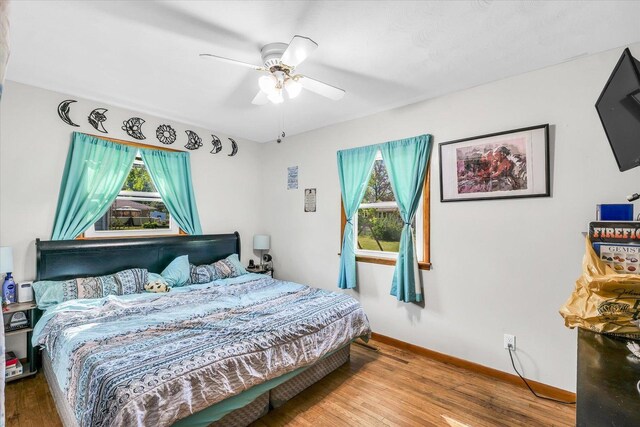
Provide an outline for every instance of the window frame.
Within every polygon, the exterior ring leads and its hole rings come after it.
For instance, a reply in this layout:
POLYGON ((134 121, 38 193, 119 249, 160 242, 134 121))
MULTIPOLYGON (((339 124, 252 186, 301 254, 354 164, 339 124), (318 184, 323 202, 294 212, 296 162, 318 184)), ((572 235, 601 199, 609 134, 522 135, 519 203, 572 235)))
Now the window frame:
MULTIPOLYGON (((422 249, 422 259, 418 259, 418 267, 422 270, 431 270, 430 251, 430 200, 431 163, 429 158, 423 187, 422 202, 422 215, 418 218, 419 212, 416 213, 416 221, 421 220, 422 224, 423 241, 422 247, 417 249, 419 254, 421 248, 422 249)), ((385 265, 396 265, 397 255, 388 255, 390 252, 376 253, 378 251, 366 251, 369 253, 364 253, 360 250, 356 250, 356 262, 371 263, 385 265)), ((344 209, 344 205, 341 197, 341 219, 340 244, 342 244, 344 234, 344 230, 347 220, 344 209)))
MULTIPOLYGON (((122 230, 113 230, 95 231, 95 223, 76 238, 76 240, 106 239, 113 238, 129 238, 152 237, 165 237, 172 236, 187 235, 177 224, 171 217, 169 229, 152 229, 132 230, 128 231, 122 230)), ((156 192, 152 193, 148 192, 122 191, 117 196, 126 200, 140 200, 149 199, 146 201, 154 201, 161 200, 160 194, 156 192), (144 197, 151 194, 158 197, 144 197)), ((181 151, 164 147, 159 147, 112 138, 108 138, 103 136, 87 134, 98 138, 120 144, 134 147, 174 152, 179 152, 181 151)), ((137 160, 133 160, 135 165, 137 160)))

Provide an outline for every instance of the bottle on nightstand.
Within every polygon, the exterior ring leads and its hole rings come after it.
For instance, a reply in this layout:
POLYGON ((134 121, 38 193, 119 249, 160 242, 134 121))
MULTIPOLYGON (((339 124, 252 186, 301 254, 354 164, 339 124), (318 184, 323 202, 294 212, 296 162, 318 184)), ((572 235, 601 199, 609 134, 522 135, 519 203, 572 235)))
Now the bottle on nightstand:
POLYGON ((7 272, 4 281, 2 288, 2 297, 4 302, 5 300, 8 304, 17 302, 16 299, 16 285, 11 274, 11 272, 7 272))
POLYGON ((12 248, 7 246, 3 247, 0 247, 0 273, 6 273, 2 289, 2 303, 6 302, 8 304, 16 302, 16 286, 11 273, 13 270, 13 261, 12 248))

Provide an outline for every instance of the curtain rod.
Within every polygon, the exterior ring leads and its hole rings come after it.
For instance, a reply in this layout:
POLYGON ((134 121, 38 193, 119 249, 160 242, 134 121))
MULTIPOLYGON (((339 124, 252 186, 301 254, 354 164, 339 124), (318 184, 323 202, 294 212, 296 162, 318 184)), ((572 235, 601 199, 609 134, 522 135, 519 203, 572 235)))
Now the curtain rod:
POLYGON ((154 149, 163 151, 176 152, 183 152, 183 150, 178 150, 165 147, 157 146, 128 141, 98 135, 83 133, 83 134, 112 142, 120 144, 127 145, 139 148, 143 148, 154 149))

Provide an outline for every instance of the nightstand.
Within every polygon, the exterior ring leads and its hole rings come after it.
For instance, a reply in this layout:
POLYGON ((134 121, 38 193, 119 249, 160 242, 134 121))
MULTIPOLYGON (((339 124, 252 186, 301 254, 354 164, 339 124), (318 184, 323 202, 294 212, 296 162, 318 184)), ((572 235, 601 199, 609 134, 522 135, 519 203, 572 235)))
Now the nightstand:
MULTIPOLYGON (((26 357, 19 360, 23 367, 23 374, 6 379, 5 382, 8 382, 35 375, 37 372, 35 361, 35 350, 31 343, 32 335, 35 324, 36 306, 35 302, 27 302, 25 303, 13 303, 8 305, 6 310, 2 310, 3 318, 9 318, 15 313, 20 312, 24 312, 27 318, 27 326, 22 328, 3 332, 7 338, 21 334, 26 334, 26 357)), ((7 348, 6 351, 15 351, 18 349, 12 348, 7 348)), ((8 325, 8 321, 5 323, 8 325)))
POLYGON ((260 274, 264 274, 269 276, 273 278, 274 276, 274 270, 265 268, 263 267, 257 266, 253 268, 247 267, 246 266, 246 271, 252 273, 260 274))

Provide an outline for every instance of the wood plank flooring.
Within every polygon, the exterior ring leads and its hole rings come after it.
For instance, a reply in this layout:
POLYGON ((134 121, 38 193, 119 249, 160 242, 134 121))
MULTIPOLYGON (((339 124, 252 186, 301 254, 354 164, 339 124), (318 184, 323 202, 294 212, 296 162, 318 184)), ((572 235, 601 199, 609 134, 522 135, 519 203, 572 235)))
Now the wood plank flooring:
MULTIPOLYGON (((575 426, 575 407, 541 400, 532 396, 528 390, 377 342, 371 340, 371 344, 379 348, 377 352, 356 344, 352 345, 351 361, 285 404, 254 423, 253 427, 280 426, 445 426, 452 427, 483 426, 575 426)), ((37 427, 61 425, 43 373, 38 373, 35 377, 8 384, 6 390, 7 427, 37 427)))

